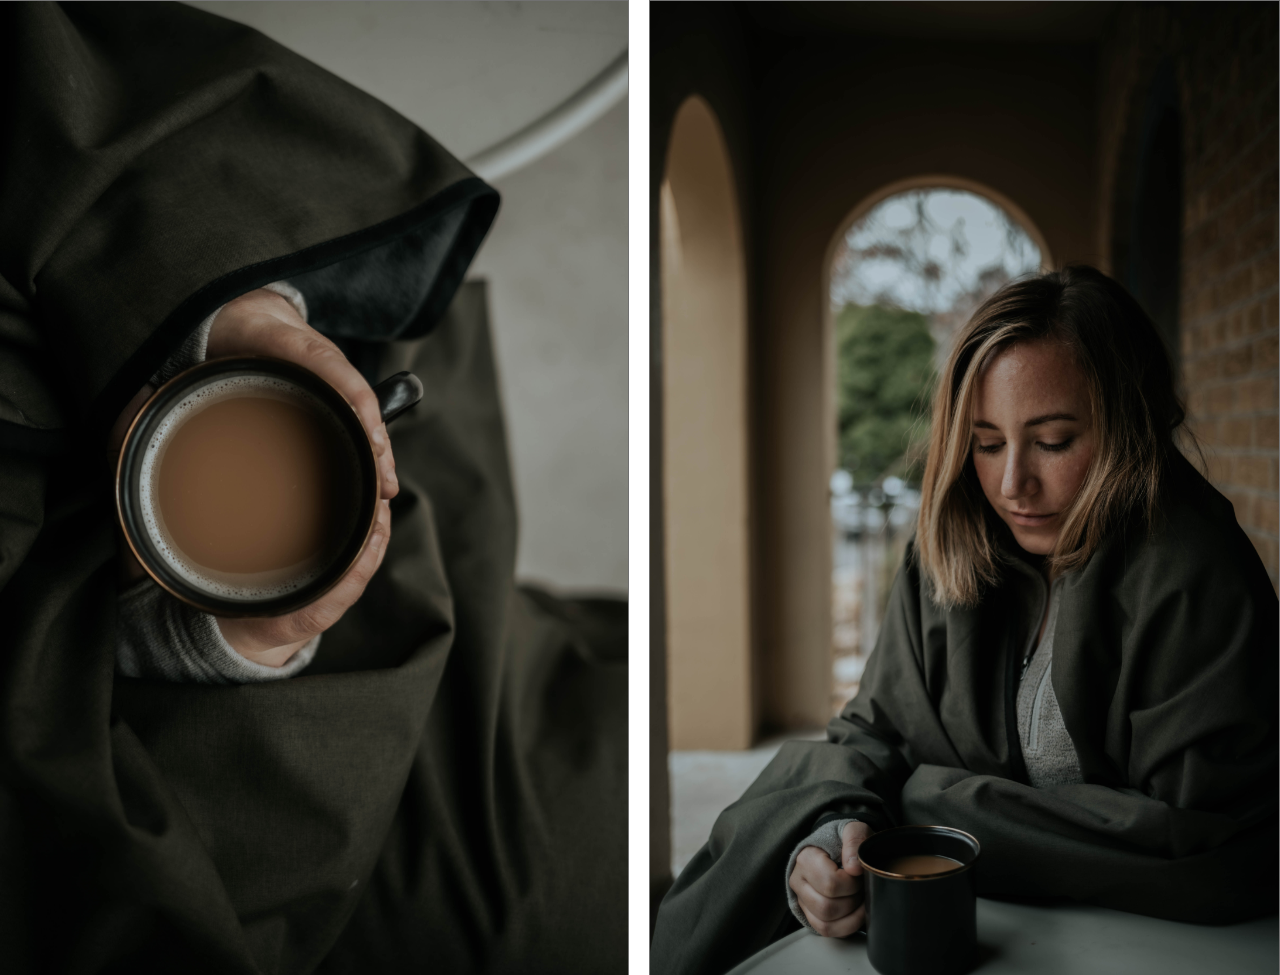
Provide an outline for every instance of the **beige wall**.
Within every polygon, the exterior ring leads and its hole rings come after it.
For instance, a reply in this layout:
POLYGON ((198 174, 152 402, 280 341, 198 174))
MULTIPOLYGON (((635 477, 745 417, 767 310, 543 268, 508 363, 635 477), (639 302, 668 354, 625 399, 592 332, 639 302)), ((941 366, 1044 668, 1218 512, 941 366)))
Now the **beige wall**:
MULTIPOLYGON (((667 4, 651 7, 650 166, 650 285, 651 411, 650 456, 652 487, 650 494, 650 817, 650 861, 653 908, 671 882, 670 811, 668 769, 668 729, 667 673, 666 546, 662 431, 664 427, 663 386, 664 360, 662 313, 664 288, 660 256, 660 198, 675 115, 693 93, 706 100, 721 125, 734 178, 747 269, 748 397, 752 417, 757 406, 754 391, 755 345, 753 312, 751 173, 749 165, 750 119, 746 94, 748 76, 744 38, 733 4, 667 4)), ((755 697, 759 696, 757 627, 755 617, 760 602, 755 571, 750 569, 753 598, 751 632, 755 697)), ((757 516, 754 474, 749 480, 748 503, 752 520, 757 516)), ((754 566, 759 533, 752 529, 750 558, 754 566)), ((752 471, 756 460, 754 437, 746 444, 752 471)))
POLYGON ((705 100, 694 97, 681 108, 674 123, 661 197, 662 340, 666 365, 663 375, 663 448, 668 681, 671 746, 676 749, 741 749, 750 746, 754 724, 751 712, 751 665, 748 608, 746 329, 742 237, 733 178, 720 128, 705 100))

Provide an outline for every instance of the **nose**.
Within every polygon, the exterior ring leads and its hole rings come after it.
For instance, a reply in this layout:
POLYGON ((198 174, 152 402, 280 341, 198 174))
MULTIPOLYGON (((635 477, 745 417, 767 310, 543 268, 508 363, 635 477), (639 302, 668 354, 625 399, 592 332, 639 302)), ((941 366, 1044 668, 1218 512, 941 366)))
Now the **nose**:
POLYGON ((1006 451, 1006 463, 1001 484, 1001 495, 1007 499, 1015 501, 1038 493, 1038 480, 1028 464, 1028 458, 1023 450, 1010 445, 1010 449, 1006 451))

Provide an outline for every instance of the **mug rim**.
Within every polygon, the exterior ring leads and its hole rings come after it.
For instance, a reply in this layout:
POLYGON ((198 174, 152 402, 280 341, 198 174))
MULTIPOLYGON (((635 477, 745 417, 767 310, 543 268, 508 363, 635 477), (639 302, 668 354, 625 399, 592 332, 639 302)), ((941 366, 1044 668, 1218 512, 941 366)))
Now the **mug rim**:
POLYGON ((882 879, 912 881, 927 881, 944 879, 956 876, 973 868, 981 854, 981 845, 975 836, 957 828, 937 825, 925 825, 911 824, 890 828, 873 834, 863 841, 863 845, 877 837, 892 833, 898 833, 910 831, 925 831, 942 832, 965 838, 971 842, 976 852, 971 862, 962 864, 953 869, 938 873, 923 875, 911 875, 899 874, 871 866, 862 859, 860 845, 858 858, 863 869, 882 879))
POLYGON ((117 519, 127 545, 147 576, 171 595, 199 611, 230 618, 278 617, 315 602, 335 586, 357 561, 376 523, 379 481, 375 451, 354 408, 331 384, 301 365, 271 356, 242 355, 209 359, 183 370, 156 389, 131 420, 117 459, 114 483, 117 519), (340 547, 337 556, 316 578, 295 590, 266 600, 240 600, 217 596, 192 584, 165 566, 146 530, 132 523, 141 520, 141 489, 138 477, 145 445, 138 440, 143 432, 152 432, 170 411, 160 407, 177 405, 202 379, 241 374, 265 375, 283 378, 316 397, 347 433, 355 452, 359 477, 366 487, 350 536, 340 547))

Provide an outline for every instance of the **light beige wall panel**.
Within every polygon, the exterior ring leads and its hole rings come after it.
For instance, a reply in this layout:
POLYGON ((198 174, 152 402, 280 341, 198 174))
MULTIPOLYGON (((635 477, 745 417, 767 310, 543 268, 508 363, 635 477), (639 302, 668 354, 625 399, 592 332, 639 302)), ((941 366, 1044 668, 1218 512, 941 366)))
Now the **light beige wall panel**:
POLYGON ((705 102, 693 98, 677 113, 661 207, 663 295, 664 481, 671 746, 675 749, 738 749, 750 746, 752 734, 747 515, 746 305, 742 238, 731 171, 719 127, 705 102))

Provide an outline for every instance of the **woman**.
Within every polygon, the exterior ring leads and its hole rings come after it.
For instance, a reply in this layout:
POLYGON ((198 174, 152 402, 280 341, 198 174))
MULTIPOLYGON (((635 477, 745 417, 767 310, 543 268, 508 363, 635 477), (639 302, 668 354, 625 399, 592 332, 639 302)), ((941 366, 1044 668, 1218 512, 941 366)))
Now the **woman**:
POLYGON ((859 693, 829 725, 827 742, 789 742, 738 803, 720 815, 710 840, 678 878, 659 912, 653 947, 654 971, 715 973, 728 969, 800 922, 830 937, 852 934, 863 923, 858 845, 874 831, 905 823, 941 823, 968 831, 982 842, 980 894, 1067 897, 1169 919, 1222 923, 1267 913, 1275 907, 1277 600, 1266 572, 1228 504, 1181 456, 1174 439, 1184 417, 1163 345, 1150 321, 1124 289, 1092 268, 1075 267, 1006 286, 981 307, 957 340, 937 393, 917 533, 906 553, 859 693))

